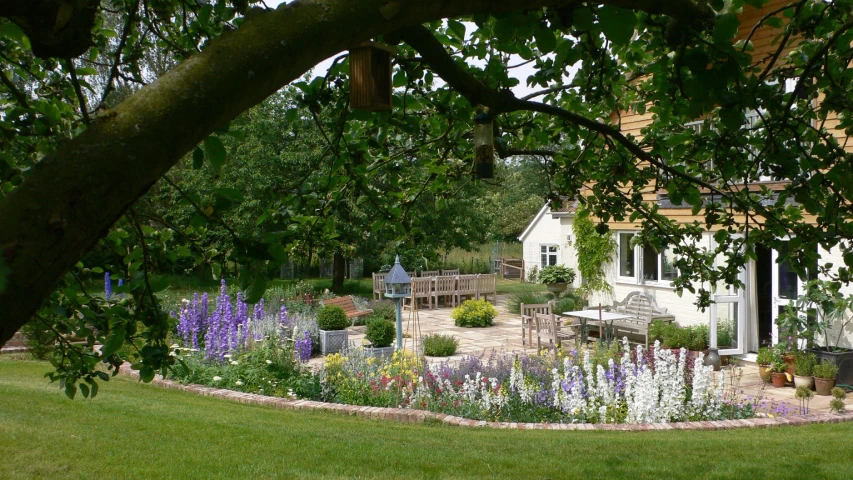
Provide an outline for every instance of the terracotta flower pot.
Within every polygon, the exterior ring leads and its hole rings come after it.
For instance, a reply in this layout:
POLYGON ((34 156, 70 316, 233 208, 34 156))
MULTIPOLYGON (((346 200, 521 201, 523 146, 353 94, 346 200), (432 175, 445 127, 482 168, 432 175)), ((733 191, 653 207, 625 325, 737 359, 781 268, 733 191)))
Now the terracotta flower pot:
POLYGON ((758 367, 759 371, 759 375, 761 379, 764 383, 770 383, 771 379, 769 370, 767 365, 759 365, 758 367))
POLYGON ((835 379, 824 379, 815 377, 815 383, 816 391, 817 395, 827 396, 831 395, 831 390, 835 384, 835 379))
POLYGON ((785 372, 771 372, 771 379, 773 387, 779 388, 784 387, 787 379, 785 372))

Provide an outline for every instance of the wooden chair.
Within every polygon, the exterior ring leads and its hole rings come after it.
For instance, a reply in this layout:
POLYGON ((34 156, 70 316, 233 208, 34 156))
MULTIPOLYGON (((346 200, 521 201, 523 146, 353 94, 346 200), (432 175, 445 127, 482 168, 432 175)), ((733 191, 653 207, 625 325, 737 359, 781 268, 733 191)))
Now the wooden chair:
POLYGON ((477 299, 483 299, 488 301, 488 297, 491 296, 493 305, 497 303, 496 296, 496 281, 497 277, 496 274, 479 274, 477 282, 477 299))
POLYGON ((384 282, 387 273, 372 273, 373 283, 373 296, 374 300, 384 298, 385 287, 384 282))
POLYGON ((538 349, 542 349, 542 337, 548 340, 549 346, 560 347, 562 341, 576 338, 577 334, 577 328, 579 325, 573 324, 563 325, 564 319, 552 313, 549 314, 537 313, 534 315, 538 349))
POLYGON ((442 270, 441 273, 444 276, 457 276, 460 274, 459 269, 448 269, 446 270, 442 270))
POLYGON ((433 309, 432 300, 433 295, 432 290, 432 286, 433 280, 430 278, 417 277, 412 279, 411 290, 411 297, 407 299, 404 299, 404 307, 405 305, 405 300, 409 300, 409 308, 417 309, 418 302, 424 299, 428 302, 429 309, 433 309))
POLYGON ((438 299, 442 298, 446 307, 449 302, 454 307, 456 306, 455 301, 455 296, 456 278, 452 276, 437 276, 435 279, 435 285, 432 293, 436 308, 438 305, 438 299))
POLYGON ((460 275, 456 277, 456 287, 454 293, 454 304, 458 305, 462 303, 462 296, 467 299, 476 297, 477 289, 477 275, 460 275))
POLYGON ((550 314, 553 307, 553 301, 542 304, 520 304, 520 309, 522 325, 522 345, 527 345, 532 344, 532 336, 536 326, 535 319, 535 314, 539 313, 546 314, 550 314), (524 342, 526 338, 528 342, 524 342))
POLYGON ((420 275, 422 277, 437 277, 441 274, 439 270, 428 270, 426 271, 422 271, 420 275))
POLYGON ((647 294, 639 291, 635 291, 628 294, 624 301, 615 301, 611 311, 631 315, 635 318, 614 321, 613 325, 615 329, 623 334, 633 334, 644 338, 645 344, 648 347, 648 328, 652 321, 659 320, 666 322, 671 322, 675 319, 674 315, 667 313, 667 309, 658 306, 654 298, 647 294))

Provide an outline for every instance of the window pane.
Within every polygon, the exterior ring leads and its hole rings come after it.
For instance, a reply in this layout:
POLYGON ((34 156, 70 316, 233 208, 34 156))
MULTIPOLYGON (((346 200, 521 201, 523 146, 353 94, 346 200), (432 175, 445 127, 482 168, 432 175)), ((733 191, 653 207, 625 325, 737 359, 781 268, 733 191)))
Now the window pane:
POLYGON ((634 234, 630 233, 619 233, 619 275, 625 277, 634 277, 634 251, 630 244, 630 241, 634 234))
POLYGON ((652 247, 643 247, 643 280, 655 281, 659 279, 658 270, 658 255, 652 247))
POLYGON ((547 254, 542 254, 541 257, 540 263, 540 267, 543 268, 548 265, 547 254))
POLYGON ((731 303, 720 303, 717 307, 717 344, 719 348, 738 348, 738 301, 731 303))
POLYGON ((545 245, 541 245, 540 248, 541 253, 547 253, 547 246, 545 245))
POLYGON ((557 256, 554 254, 550 255, 549 256, 549 265, 556 265, 557 263, 557 256))
POLYGON ((677 270, 675 266, 675 255, 671 248, 665 248, 661 255, 661 279, 671 281, 677 277, 677 270))
POLYGON ((551 252, 557 252, 557 246, 555 245, 551 245, 549 246, 548 247, 548 251, 551 252))
MULTIPOLYGON (((778 294, 780 298, 789 299, 796 299, 798 290, 798 277, 796 273, 789 262, 786 260, 777 264, 778 274, 778 294)), ((788 251, 788 245, 786 242, 783 249, 779 253, 780 257, 788 251)))

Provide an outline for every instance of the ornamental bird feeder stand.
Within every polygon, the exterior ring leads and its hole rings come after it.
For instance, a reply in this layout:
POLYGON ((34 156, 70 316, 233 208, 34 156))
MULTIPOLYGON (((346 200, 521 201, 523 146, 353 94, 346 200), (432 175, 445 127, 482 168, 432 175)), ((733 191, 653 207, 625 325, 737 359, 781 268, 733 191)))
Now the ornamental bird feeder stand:
POLYGON ((366 111, 390 111, 392 100, 392 78, 391 55, 396 53, 396 49, 386 45, 374 42, 367 42, 350 49, 349 57, 350 77, 350 107, 366 111))
POLYGON ((385 297, 395 300, 396 305, 396 320, 397 350, 403 349, 402 322, 402 299, 411 296, 411 279, 402 266, 400 265, 399 256, 396 256, 394 265, 384 279, 385 287, 385 297))
POLYGON ((474 117, 474 142, 475 146, 474 175, 476 179, 487 179, 494 178, 494 134, 492 118, 487 113, 483 112, 474 117))

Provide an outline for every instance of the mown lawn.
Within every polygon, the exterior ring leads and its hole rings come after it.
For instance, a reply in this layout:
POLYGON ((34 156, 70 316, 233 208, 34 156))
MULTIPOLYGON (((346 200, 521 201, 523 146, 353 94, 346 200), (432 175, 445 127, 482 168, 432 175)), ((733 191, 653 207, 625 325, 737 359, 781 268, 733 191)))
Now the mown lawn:
POLYGON ((119 376, 103 386, 96 400, 70 400, 41 377, 49 367, 48 363, 0 359, 0 478, 443 478, 522 478, 526 479, 599 478, 849 478, 853 462, 853 424, 712 432, 605 432, 505 431, 373 421, 331 414, 287 411, 240 404, 153 387, 119 376))

